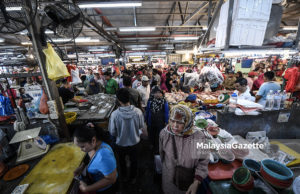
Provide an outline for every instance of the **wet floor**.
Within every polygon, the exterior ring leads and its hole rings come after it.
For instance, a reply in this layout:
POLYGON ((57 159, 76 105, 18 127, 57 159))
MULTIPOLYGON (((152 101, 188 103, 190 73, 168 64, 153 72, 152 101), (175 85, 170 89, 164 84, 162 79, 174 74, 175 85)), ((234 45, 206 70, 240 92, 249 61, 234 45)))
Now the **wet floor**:
POLYGON ((120 190, 122 194, 136 194, 140 193, 147 194, 161 194, 162 192, 160 187, 161 183, 161 177, 155 173, 154 159, 149 142, 146 140, 142 140, 140 144, 139 155, 138 162, 139 160, 138 167, 138 175, 137 180, 135 184, 132 184, 120 183, 120 190))

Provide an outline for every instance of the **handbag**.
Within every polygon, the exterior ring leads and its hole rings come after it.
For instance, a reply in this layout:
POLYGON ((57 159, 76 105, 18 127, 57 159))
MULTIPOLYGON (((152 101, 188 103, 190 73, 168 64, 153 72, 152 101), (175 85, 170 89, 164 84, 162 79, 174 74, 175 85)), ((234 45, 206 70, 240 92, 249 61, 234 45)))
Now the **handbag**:
POLYGON ((176 162, 174 178, 173 177, 173 182, 178 189, 182 191, 187 191, 189 187, 193 182, 194 181, 194 177, 195 169, 193 168, 187 168, 180 165, 178 165, 178 160, 177 149, 174 135, 172 139, 174 153, 174 157, 176 162))

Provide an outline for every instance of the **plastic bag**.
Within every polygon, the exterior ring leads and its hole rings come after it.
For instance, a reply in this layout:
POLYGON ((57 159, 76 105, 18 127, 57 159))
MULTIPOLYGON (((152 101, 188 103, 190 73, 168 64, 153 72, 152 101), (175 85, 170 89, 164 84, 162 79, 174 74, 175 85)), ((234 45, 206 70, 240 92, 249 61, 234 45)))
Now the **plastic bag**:
POLYGON ((43 92, 40 103, 39 109, 42 114, 47 114, 49 113, 49 109, 47 104, 48 98, 45 92, 43 90, 43 92))
POLYGON ((46 67, 49 79, 56 81, 57 80, 65 77, 69 77, 70 75, 65 65, 57 54, 53 48, 50 43, 47 43, 48 48, 43 50, 44 53, 46 57, 46 67))
POLYGON ((82 81, 79 76, 79 70, 77 69, 75 70, 71 70, 72 82, 72 84, 77 84, 82 83, 82 81))

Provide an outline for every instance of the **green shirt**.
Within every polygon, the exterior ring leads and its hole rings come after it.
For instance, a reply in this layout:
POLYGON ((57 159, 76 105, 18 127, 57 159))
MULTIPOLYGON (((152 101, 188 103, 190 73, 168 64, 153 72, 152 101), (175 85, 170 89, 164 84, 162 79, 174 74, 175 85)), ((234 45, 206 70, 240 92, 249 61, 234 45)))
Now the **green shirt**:
POLYGON ((111 79, 109 80, 108 80, 106 85, 105 90, 107 94, 116 94, 116 92, 118 88, 118 83, 115 81, 117 80, 111 79))

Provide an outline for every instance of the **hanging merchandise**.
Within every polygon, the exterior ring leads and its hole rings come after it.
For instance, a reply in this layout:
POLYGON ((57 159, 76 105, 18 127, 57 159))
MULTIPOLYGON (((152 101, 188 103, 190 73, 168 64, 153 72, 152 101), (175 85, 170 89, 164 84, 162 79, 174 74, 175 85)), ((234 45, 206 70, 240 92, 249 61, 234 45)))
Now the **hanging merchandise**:
POLYGON ((48 48, 43 50, 43 51, 46 56, 46 67, 49 79, 56 81, 57 80, 65 77, 69 77, 70 75, 65 65, 57 54, 53 48, 50 43, 47 43, 48 48))
POLYGON ((82 83, 82 81, 79 76, 79 70, 76 68, 74 71, 72 68, 71 72, 72 82, 70 83, 74 84, 78 84, 82 83))
POLYGON ((300 81, 300 72, 298 67, 292 67, 294 68, 290 68, 285 71, 284 77, 287 81, 285 88, 286 91, 289 92, 293 92, 297 91, 298 87, 295 86, 297 86, 299 81, 300 81))
POLYGON ((0 116, 8 116, 14 114, 14 110, 13 109, 9 98, 4 96, 1 93, 0 96, 0 116))
POLYGON ((73 77, 72 77, 72 70, 76 70, 77 67, 74 65, 69 64, 65 67, 67 67, 69 74, 71 74, 71 77, 70 75, 67 79, 68 82, 72 82, 73 77))
POLYGON ((47 114, 49 113, 49 109, 47 104, 48 98, 45 92, 43 90, 43 92, 40 103, 39 109, 42 114, 47 114))
POLYGON ((203 68, 200 73, 199 79, 201 84, 203 84, 203 85, 207 82, 209 82, 210 86, 217 85, 221 85, 223 83, 224 79, 223 75, 222 74, 218 68, 213 64, 214 65, 208 65, 204 67, 203 68))

